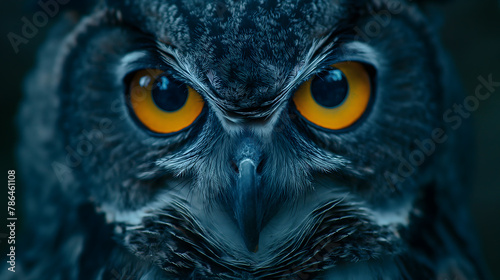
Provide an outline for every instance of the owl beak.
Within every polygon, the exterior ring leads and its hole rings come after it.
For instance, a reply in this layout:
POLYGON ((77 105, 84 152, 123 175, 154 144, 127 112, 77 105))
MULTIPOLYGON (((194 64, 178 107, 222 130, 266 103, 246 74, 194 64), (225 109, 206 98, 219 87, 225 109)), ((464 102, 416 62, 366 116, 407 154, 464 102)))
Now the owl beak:
POLYGON ((255 253, 258 249, 259 238, 262 218, 260 207, 258 207, 259 200, 257 167, 254 161, 248 158, 245 158, 239 162, 239 172, 236 186, 234 212, 239 228, 245 243, 248 250, 255 253))

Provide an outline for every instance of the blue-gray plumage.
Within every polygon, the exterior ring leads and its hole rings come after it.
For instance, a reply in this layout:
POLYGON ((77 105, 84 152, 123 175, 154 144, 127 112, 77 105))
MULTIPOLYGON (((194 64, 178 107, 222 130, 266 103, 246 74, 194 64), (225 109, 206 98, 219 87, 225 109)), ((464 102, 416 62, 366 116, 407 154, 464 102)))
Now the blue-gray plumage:
POLYGON ((19 266, 28 279, 484 279, 464 203, 467 183, 463 151, 468 139, 449 127, 441 115, 461 94, 432 25, 415 1, 290 1, 228 1, 108 0, 99 2, 87 15, 74 14, 58 21, 40 52, 38 66, 26 81, 25 100, 19 114, 21 138, 18 155, 26 187, 27 227, 34 233, 26 240, 19 266), (346 106, 353 90, 368 94, 365 103, 358 101, 344 118, 351 118, 362 108, 360 115, 337 130, 332 123, 314 123, 313 114, 346 106), (204 104, 191 123, 173 131, 184 119, 151 122, 151 116, 138 106, 158 106, 156 116, 172 116, 193 98, 198 95, 204 104), (318 93, 311 100, 329 103, 307 115, 298 96, 311 79, 319 90, 335 84, 339 96, 330 99, 318 93), (406 166, 418 149, 432 138, 437 128, 447 137, 443 144, 433 143, 435 151, 424 156, 423 162, 406 166), (357 32, 390 12, 390 20, 374 34, 361 36, 357 32), (169 105, 165 92, 175 84, 176 94, 186 94, 169 105), (140 93, 155 91, 150 103, 144 103, 140 93), (341 71, 334 79, 326 79, 324 72, 341 71), (160 80, 151 73, 162 72, 160 80))

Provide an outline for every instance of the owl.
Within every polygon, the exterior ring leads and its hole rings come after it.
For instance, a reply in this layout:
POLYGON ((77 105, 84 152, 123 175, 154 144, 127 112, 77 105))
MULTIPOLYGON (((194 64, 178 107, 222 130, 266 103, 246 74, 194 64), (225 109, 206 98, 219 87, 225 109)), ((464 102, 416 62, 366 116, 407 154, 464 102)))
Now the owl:
MULTIPOLYGON (((482 279, 486 278, 470 223, 466 205, 469 167, 467 130, 457 115, 449 115, 449 107, 462 100, 460 87, 438 38, 434 17, 425 13, 427 3, 420 1, 368 0, 364 1, 318 0, 246 0, 236 1, 106 0, 59 15, 38 55, 38 64, 26 79, 24 99, 18 117, 20 140, 17 154, 24 185, 25 235, 19 245, 16 271, 24 279, 435 279, 482 279)), ((40 2, 44 10, 65 10, 61 1, 40 2)))

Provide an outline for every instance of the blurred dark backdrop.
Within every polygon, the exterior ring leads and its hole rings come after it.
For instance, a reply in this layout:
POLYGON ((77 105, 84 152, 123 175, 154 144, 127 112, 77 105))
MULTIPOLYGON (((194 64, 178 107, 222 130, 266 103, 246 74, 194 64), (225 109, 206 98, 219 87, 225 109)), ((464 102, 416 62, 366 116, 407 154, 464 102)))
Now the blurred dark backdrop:
MULTIPOLYGON (((492 73, 494 81, 500 81, 500 0, 457 0, 448 2, 443 5, 444 19, 442 31, 442 41, 453 57, 467 94, 474 94, 478 76, 486 77, 492 73)), ((495 279, 500 279, 500 92, 495 92, 492 97, 480 104, 479 109, 472 115, 475 128, 475 147, 470 149, 475 151, 475 178, 470 200, 473 217, 480 239, 485 258, 495 279)), ((0 142, 1 157, 0 162, 0 169, 6 180, 8 170, 17 168, 13 154, 16 141, 14 118, 20 99, 22 79, 33 64, 36 49, 43 40, 53 20, 45 27, 39 29, 39 33, 25 45, 20 45, 19 54, 15 53, 7 38, 9 32, 19 33, 23 25, 21 18, 25 16, 29 17, 33 15, 33 11, 29 9, 28 1, 2 0, 0 4, 0 35, 2 36, 0 48, 1 65, 0 110, 0 129, 1 133, 0 142)), ((0 252, 3 257, 7 243, 1 234, 8 232, 4 225, 7 199, 7 191, 4 187, 0 196, 0 218, 0 252)), ((18 185, 16 196, 18 203, 22 198, 22 185, 18 185)))

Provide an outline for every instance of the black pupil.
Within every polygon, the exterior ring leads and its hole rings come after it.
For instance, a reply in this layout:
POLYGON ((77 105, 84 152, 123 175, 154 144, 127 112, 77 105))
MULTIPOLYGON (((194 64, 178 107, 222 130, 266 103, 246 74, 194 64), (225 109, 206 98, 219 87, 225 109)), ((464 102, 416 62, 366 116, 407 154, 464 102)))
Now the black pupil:
POLYGON ((348 94, 349 88, 347 80, 344 74, 338 69, 331 69, 315 77, 312 82, 310 88, 312 96, 317 103, 322 106, 328 108, 333 108, 339 106, 346 98, 348 94))
POLYGON ((153 85, 152 92, 152 97, 154 102, 159 109, 169 112, 173 112, 178 110, 183 107, 186 102, 188 95, 188 90, 186 85, 178 82, 166 76, 159 76, 155 81, 153 85))

